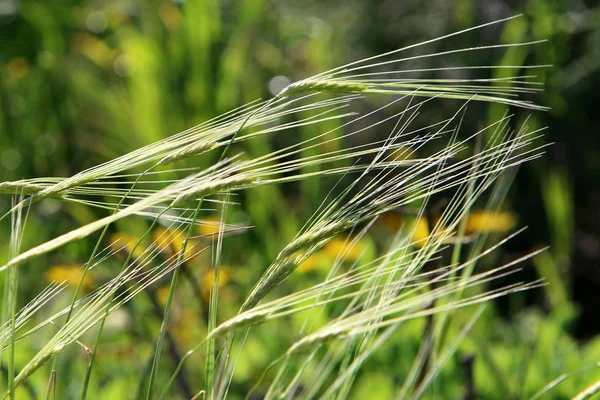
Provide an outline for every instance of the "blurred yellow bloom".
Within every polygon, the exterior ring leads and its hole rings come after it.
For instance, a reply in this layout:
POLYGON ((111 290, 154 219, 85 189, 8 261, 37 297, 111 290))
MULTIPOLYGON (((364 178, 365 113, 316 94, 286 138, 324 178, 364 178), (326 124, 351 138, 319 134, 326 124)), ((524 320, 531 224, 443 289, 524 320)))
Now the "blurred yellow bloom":
POLYGON ((134 249, 135 244, 137 243, 138 239, 130 235, 123 233, 118 232, 114 234, 110 237, 110 248, 118 253, 125 251, 132 254, 134 258, 138 258, 144 253, 145 249, 141 244, 134 249))
MULTIPOLYGON (((465 232, 468 235, 475 233, 501 232, 506 231, 514 227, 516 223, 516 217, 512 214, 508 212, 503 212, 493 213, 481 211, 474 211, 467 216, 465 232)), ((427 238, 430 234, 428 223, 426 218, 422 217, 415 221, 413 227, 414 231, 411 239, 417 247, 422 247, 425 243, 427 238)))
POLYGON ((466 225, 466 234, 477 233, 500 232, 509 230, 515 226, 517 221, 516 216, 509 212, 500 212, 494 213, 482 211, 474 211, 468 215, 466 225))
POLYGON ((201 223, 198 227, 197 230, 200 235, 215 235, 219 233, 221 222, 218 218, 209 217, 202 219, 201 223))
POLYGON ((316 252, 318 253, 314 253, 308 257, 305 261, 300 264, 297 269, 300 272, 307 272, 316 270, 319 264, 321 259, 321 255, 320 252, 316 252))
POLYGON ((185 238, 185 233, 179 230, 175 229, 170 229, 168 230, 162 227, 158 227, 153 231, 152 235, 155 243, 158 249, 162 252, 173 254, 175 249, 175 252, 179 252, 183 246, 183 242, 185 238))
POLYGON ((361 241, 355 242, 350 242, 351 238, 340 236, 334 238, 330 241, 319 251, 311 255, 298 266, 297 270, 301 272, 307 272, 316 270, 322 265, 330 265, 338 258, 345 261, 355 261, 361 257, 366 248, 365 244, 361 241))
MULTIPOLYGON (((45 277, 47 281, 60 283, 64 282, 70 286, 77 287, 81 279, 83 271, 79 265, 57 265, 49 268, 45 273, 45 277)), ((85 290, 89 290, 93 284, 92 272, 88 272, 83 280, 82 286, 85 290)))
POLYGON ((426 243, 426 239, 429 237, 430 233, 427 219, 424 217, 420 217, 414 222, 411 240, 414 244, 414 245, 418 247, 422 247, 426 243))
POLYGON ((341 237, 335 237, 330 241, 326 244, 323 250, 327 255, 334 259, 340 256, 343 260, 350 261, 355 261, 361 256, 365 249, 365 245, 359 241, 357 242, 351 242, 351 238, 341 237))
MULTIPOLYGON (((153 238, 157 246, 160 251, 170 255, 177 254, 182 250, 184 241, 187 236, 187 232, 179 229, 173 228, 166 229, 161 227, 158 228, 153 231, 153 238)), ((199 249, 195 246, 193 241, 188 241, 184 254, 185 259, 189 260, 195 257, 199 249)))
POLYGON ((168 297, 169 291, 169 287, 165 286, 158 288, 155 293, 155 296, 159 304, 164 305, 166 304, 168 297))
POLYGON ((6 68, 6 77, 10 80, 16 80, 21 78, 25 76, 29 73, 30 69, 30 65, 28 60, 24 57, 17 57, 12 59, 7 63, 6 68))
POLYGON ((107 67, 111 65, 116 54, 115 50, 111 49, 104 41, 98 39, 92 35, 85 33, 81 33, 76 36, 76 46, 81 53, 96 64, 102 67, 107 67))
MULTIPOLYGON (((205 301, 209 300, 211 291, 213 286, 214 274, 214 268, 211 268, 203 274, 201 286, 201 292, 203 297, 205 301)), ((220 289, 227 284, 230 280, 231 275, 230 272, 230 268, 226 266, 221 266, 219 270, 219 275, 218 284, 220 289)))
POLYGON ((160 5, 158 13, 160 18, 162 22, 168 30, 174 30, 180 26, 183 20, 182 15, 178 7, 170 1, 165 1, 160 5))

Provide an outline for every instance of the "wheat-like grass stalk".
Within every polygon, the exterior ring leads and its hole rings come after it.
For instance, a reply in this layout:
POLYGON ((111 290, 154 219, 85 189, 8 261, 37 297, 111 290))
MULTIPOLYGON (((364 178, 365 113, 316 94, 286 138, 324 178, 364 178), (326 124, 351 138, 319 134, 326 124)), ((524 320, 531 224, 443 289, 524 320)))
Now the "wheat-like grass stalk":
MULTIPOLYGON (((459 223, 467 214, 471 204, 494 182, 497 176, 509 166, 518 165, 516 154, 522 149, 528 147, 535 138, 535 134, 531 135, 522 130, 513 139, 492 138, 489 148, 496 150, 491 157, 485 150, 476 157, 468 158, 467 162, 475 165, 469 167, 467 177, 459 180, 459 190, 444 213, 421 251, 408 257, 410 264, 400 270, 405 271, 397 282, 388 279, 386 283, 352 291, 350 296, 356 299, 366 294, 381 293, 380 301, 374 303, 373 307, 368 306, 372 300, 363 302, 361 306, 365 314, 375 319, 367 321, 359 320, 356 326, 373 326, 376 330, 379 326, 376 322, 382 323, 385 317, 375 312, 381 309, 387 309, 390 300, 403 301, 398 295, 399 287, 410 287, 412 274, 429 260, 456 229, 459 223), (477 180, 482 180, 475 189, 465 190, 477 180), (500 148, 496 142, 503 144, 500 148)), ((242 327, 265 322, 305 308, 299 306, 294 311, 286 310, 290 304, 284 299, 279 299, 264 306, 243 307, 244 312, 223 324, 208 336, 218 336, 242 327)), ((328 229, 309 235, 301 236, 301 240, 294 239, 279 255, 278 259, 290 260, 290 254, 296 266, 305 258, 299 257, 300 261, 293 259, 295 253, 303 247, 305 252, 311 254, 311 240, 326 240, 328 236, 328 229)), ((331 339, 350 335, 347 328, 334 327, 306 337, 291 348, 290 354, 302 348, 314 348, 331 339)), ((416 313, 420 316, 431 315, 438 312, 442 313, 476 303, 455 301, 445 308, 428 310, 433 314, 416 313)), ((316 292, 310 296, 320 298, 329 292, 334 293, 349 284, 332 281, 333 289, 315 288, 316 292)), ((370 282, 375 277, 386 277, 386 268, 381 268, 363 275, 365 282, 370 282)), ((443 278, 450 278, 465 267, 473 265, 476 260, 472 260, 463 267, 444 272, 443 278)), ((528 285, 506 288, 506 292, 490 293, 492 297, 506 294, 513 290, 528 289, 528 285)), ((444 182, 445 171, 441 166, 431 182, 444 182)), ((453 295, 463 291, 467 283, 457 280, 455 289, 449 289, 453 295)), ((423 277, 419 289, 433 282, 438 282, 437 278, 423 277)), ((329 299, 317 304, 321 306, 332 301, 339 301, 347 296, 341 296, 336 299, 329 299)), ((427 304, 438 298, 434 296, 424 300, 418 304, 427 304)), ((529 159, 530 151, 523 151, 523 161, 529 159)), ((447 282, 443 282, 443 291, 451 287, 447 282)), ((304 302, 311 298, 303 295, 299 301, 304 302)), ((428 374, 431 380, 435 373, 428 374)), ((342 218, 332 218, 334 222, 342 218)), ((502 132, 499 128, 495 133, 502 132)), ((430 295, 436 292, 428 291, 430 295)), ((400 318, 399 323, 405 321, 400 318)))
MULTIPOLYGON (((16 339, 16 331, 18 326, 17 309, 19 272, 17 268, 11 268, 8 272, 6 278, 3 297, 5 300, 2 307, 2 320, 6 322, 6 333, 0 336, 0 363, 2 363, 2 356, 4 348, 4 342, 6 339, 9 343, 8 360, 8 389, 11 400, 15 399, 15 389, 16 363, 14 346, 16 339)), ((16 257, 20 250, 24 226, 23 208, 18 206, 13 208, 11 215, 11 232, 9 253, 9 257, 16 257)), ((16 203, 17 197, 13 196, 13 203, 16 203)))
MULTIPOLYGON (((181 266, 192 257, 186 251, 194 226, 209 223, 197 217, 203 201, 220 203, 223 212, 218 227, 214 275, 210 303, 207 336, 181 360, 175 375, 193 351, 206 343, 206 391, 208 398, 225 398, 235 366, 216 354, 217 339, 225 338, 226 353, 234 343, 234 334, 244 328, 280 320, 297 313, 341 305, 341 312, 321 327, 305 323, 298 338, 282 356, 282 363, 267 393, 267 398, 292 396, 310 366, 319 358, 319 349, 343 342, 338 349, 355 351, 354 355, 330 350, 322 360, 316 385, 306 396, 345 396, 363 362, 406 321, 440 314, 444 319, 454 310, 483 304, 500 296, 535 287, 540 282, 520 283, 489 291, 487 283, 511 273, 515 262, 487 271, 473 273, 476 262, 508 239, 482 252, 483 240, 479 240, 466 261, 460 263, 457 249, 450 263, 428 272, 426 264, 442 259, 441 252, 460 232, 470 208, 507 171, 540 156, 539 131, 509 131, 509 115, 460 140, 461 119, 468 104, 477 100, 531 109, 544 109, 519 97, 538 91, 531 75, 496 79, 415 79, 405 74, 448 72, 459 67, 402 68, 415 60, 436 59, 457 54, 534 45, 538 42, 463 48, 415 56, 401 53, 493 24, 489 23, 359 61, 295 82, 269 100, 252 102, 202 124, 66 178, 39 178, 0 183, 0 193, 24 196, 4 215, 13 217, 11 257, 0 269, 10 273, 6 306, 12 310, 0 323, 0 351, 7 349, 14 355, 16 342, 49 324, 59 324, 59 329, 15 377, 12 355, 9 396, 15 397, 15 387, 97 324, 103 325, 107 315, 162 278, 174 273, 151 366, 146 398, 152 399, 173 297, 181 266), (326 202, 282 250, 256 282, 236 315, 217 325, 219 269, 224 234, 239 228, 224 223, 230 194, 257 187, 338 175, 341 194, 326 202), (121 272, 88 296, 78 300, 79 288, 71 305, 25 331, 27 322, 62 289, 62 285, 50 286, 18 314, 14 311, 18 268, 25 263, 102 230, 101 237, 83 271, 101 267, 116 251, 96 252, 109 225, 134 216, 152 219, 151 229, 159 222, 186 230, 186 239, 179 253, 155 265, 160 246, 156 240, 134 261, 130 252, 121 272), (366 225, 359 238, 379 215, 406 206, 420 207, 420 217, 432 196, 450 191, 455 193, 427 238, 416 244, 400 233, 387 252, 370 263, 356 263, 347 273, 334 266, 323 282, 274 300, 265 300, 305 261, 335 237, 366 225), (19 244, 22 231, 20 211, 47 197, 109 210, 113 213, 20 253, 19 244), (227 154, 232 145, 263 137, 293 133, 296 129, 333 120, 342 121, 340 126, 272 152, 248 159, 227 154), (453 116, 445 120, 413 128, 421 108, 436 99, 454 99, 464 101, 453 116), (336 150, 323 151, 323 144, 350 139, 394 122, 394 127, 387 138, 336 150), (208 168, 178 168, 170 164, 221 150, 221 159, 208 168), (365 114, 354 114, 349 107, 371 96, 390 98, 385 105, 365 114), (460 157, 489 133, 492 137, 471 156, 460 157), (327 387, 327 378, 338 360, 345 367, 327 387), (425 156, 416 157, 430 145, 442 142, 442 149, 425 156), (163 179, 163 173, 187 175, 179 179, 163 179), (296 359, 299 367, 285 383, 296 359), (318 155, 308 155, 307 150, 320 150, 318 155), (396 152, 401 150, 406 159, 398 159, 396 152), (344 188, 347 177, 355 180, 344 188)), ((436 349, 436 362, 417 384, 417 368, 407 379, 403 391, 419 398, 457 347, 461 335, 452 344, 436 349)), ((90 363, 82 393, 85 398, 91 370, 90 363)), ((477 316, 468 321, 460 335, 467 333, 477 316)), ((414 364, 422 366, 427 353, 423 352, 414 364)), ((492 69, 498 66, 483 65, 460 68, 492 69)))
MULTIPOLYGON (((521 160, 511 154, 530 145, 535 139, 535 134, 527 134, 517 139, 508 140, 477 155, 454 164, 445 165, 441 164, 462 149, 466 142, 451 144, 439 153, 410 167, 392 179, 388 177, 389 171, 384 171, 370 182, 357 195, 346 201, 339 198, 315 220, 302 233, 283 249, 250 294, 242 307, 244 311, 253 306, 275 286, 292 273, 295 268, 309 256, 321 247, 331 238, 363 221, 374 217, 388 210, 407 205, 421 198, 426 198, 440 191, 488 176, 494 176, 500 171, 536 156, 527 155, 521 160), (482 165, 475 175, 466 174, 473 159, 482 165), (435 175, 423 178, 424 174, 437 165, 444 165, 435 175), (500 166, 493 165, 495 159, 500 159, 505 164, 500 166)), ((380 154, 384 154, 388 149, 383 147, 380 154)))
MULTIPOLYGON (((146 288, 170 273, 188 260, 204 249, 199 249, 181 259, 177 253, 158 265, 150 267, 159 248, 153 247, 146 251, 143 257, 98 289, 79 304, 72 316, 31 360, 27 364, 15 379, 15 386, 19 385, 24 380, 52 357, 57 354, 66 346, 73 343, 105 316, 129 301, 146 288), (128 286, 128 291, 122 291, 122 287, 128 286)), ((55 320, 60 316, 70 311, 70 307, 52 316, 51 322, 55 320)))

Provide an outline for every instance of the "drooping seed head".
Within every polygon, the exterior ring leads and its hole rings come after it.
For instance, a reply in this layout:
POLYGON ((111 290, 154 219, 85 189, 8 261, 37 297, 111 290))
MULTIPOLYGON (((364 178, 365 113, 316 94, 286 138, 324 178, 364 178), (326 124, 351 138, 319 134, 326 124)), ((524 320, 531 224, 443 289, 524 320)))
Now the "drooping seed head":
POLYGON ((291 84, 281 91, 277 96, 281 98, 309 92, 319 92, 342 93, 361 93, 367 90, 368 86, 364 84, 350 82, 321 80, 309 79, 305 79, 291 84))
POLYGON ((166 165, 173 162, 195 155, 211 150, 215 147, 215 143, 197 143, 186 146, 178 151, 170 154, 166 156, 161 160, 159 161, 158 165, 166 165))
POLYGON ((239 328, 254 325, 266 319, 271 311, 266 310, 262 310, 256 311, 253 310, 252 312, 248 312, 240 314, 221 324, 211 331, 207 337, 207 339, 219 338, 232 331, 239 328))

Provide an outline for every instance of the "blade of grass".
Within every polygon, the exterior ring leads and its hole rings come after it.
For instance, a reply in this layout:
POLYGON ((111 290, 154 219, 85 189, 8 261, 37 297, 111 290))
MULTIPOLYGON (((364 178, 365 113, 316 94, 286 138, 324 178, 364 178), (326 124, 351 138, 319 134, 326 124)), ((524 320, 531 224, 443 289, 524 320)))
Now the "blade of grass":
MULTIPOLYGON (((221 227, 219 231, 216 248, 214 253, 213 280, 210 298, 209 315, 208 328, 209 332, 216 328, 218 305, 219 276, 220 270, 223 235, 223 231, 222 227, 225 221, 227 210, 226 202, 222 205, 221 220, 221 227)), ((206 368, 206 388, 207 398, 210 400, 214 399, 215 393, 213 388, 214 384, 216 359, 215 346, 216 338, 209 338, 207 341, 206 368)))
MULTIPOLYGON (((154 383, 158 369, 162 347, 162 343, 168 328, 169 317, 172 301, 180 274, 181 268, 176 268, 171 281, 160 330, 157 340, 150 374, 146 399, 153 400, 154 388, 154 383)), ((179 254, 178 264, 182 263, 185 255, 185 251, 188 245, 189 240, 192 235, 194 223, 192 222, 189 226, 179 254)), ((202 201, 199 201, 193 215, 192 220, 193 221, 197 219, 201 207, 202 201)))

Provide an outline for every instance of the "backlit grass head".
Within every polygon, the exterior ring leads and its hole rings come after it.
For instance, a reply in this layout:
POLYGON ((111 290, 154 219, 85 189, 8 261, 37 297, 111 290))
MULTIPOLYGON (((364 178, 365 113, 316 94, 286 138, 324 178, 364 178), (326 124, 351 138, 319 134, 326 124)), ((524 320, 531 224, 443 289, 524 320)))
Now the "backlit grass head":
MULTIPOLYGON (((460 48, 443 52, 408 55, 408 51, 491 25, 487 24, 351 63, 291 84, 269 100, 252 102, 193 127, 68 177, 35 178, 0 183, 0 193, 21 196, 4 216, 13 218, 10 258, 2 263, 0 273, 11 274, 4 298, 10 306, 0 326, 0 350, 14 350, 26 336, 53 328, 47 339, 16 373, 14 356, 11 360, 10 397, 18 386, 65 349, 98 327, 81 391, 85 399, 106 318, 117 309, 139 299, 142 308, 151 308, 160 321, 157 338, 151 342, 152 354, 140 380, 140 392, 153 399, 158 382, 168 382, 161 394, 167 396, 170 385, 196 349, 205 349, 201 374, 207 398, 225 398, 235 376, 237 359, 245 350, 245 340, 266 327, 288 324, 278 355, 272 357, 275 372, 265 390, 266 398, 316 397, 344 399, 365 359, 413 320, 428 320, 432 327, 399 393, 420 397, 455 351, 459 341, 443 341, 448 325, 461 309, 472 310, 500 296, 535 287, 539 282, 521 282, 490 289, 489 283, 513 273, 516 261, 489 269, 475 270, 480 260, 514 235, 484 250, 486 233, 510 230, 516 222, 512 214, 498 211, 508 182, 502 179, 522 164, 541 155, 540 131, 519 126, 507 115, 474 131, 461 125, 469 104, 481 102, 539 110, 527 97, 538 90, 531 77, 438 79, 434 74, 455 69, 486 71, 501 67, 491 65, 447 66, 432 69, 404 68, 411 61, 427 58, 445 60, 456 55, 530 46, 537 42, 460 48), (328 195, 316 200, 320 205, 290 241, 270 225, 269 216, 256 231, 244 210, 253 200, 281 206, 280 228, 294 225, 296 218, 286 206, 284 196, 271 188, 302 188, 313 182, 332 183, 328 195), (21 240, 28 214, 47 196, 78 207, 94 208, 96 219, 21 251, 21 240), (73 300, 32 327, 26 325, 72 281, 71 272, 47 264, 48 256, 73 243, 92 238, 97 239, 81 272, 73 300), (171 341, 169 315, 177 302, 194 302, 204 336, 196 338, 197 345, 182 356, 174 342, 167 351, 177 367, 173 372, 161 359, 164 342, 171 341), (17 272, 35 264, 54 283, 18 314, 16 310, 17 272), (365 240, 379 219, 408 209, 416 210, 410 223, 398 226, 387 240, 372 246, 365 240), (325 268, 318 281, 295 286, 295 276, 321 253, 325 268), (441 121, 422 121, 422 110, 454 99, 454 113, 441 121), (259 236, 268 246, 249 245, 257 242, 228 240, 235 235, 259 236), (433 218, 429 207, 437 197, 444 197, 444 204, 433 218), (474 209, 491 192, 488 208, 474 209), (92 290, 89 280, 108 276, 92 290), (302 382, 313 384, 306 392, 297 390, 302 382), (429 369, 423 367, 431 353, 435 357, 429 369), (206 164, 193 162, 201 158, 213 161, 206 164), (273 198, 246 196, 248 192, 273 198), (306 317, 298 328, 293 321, 306 317), (299 134, 309 127, 311 135, 299 134)), ((481 313, 480 309, 461 326, 457 338, 463 338, 481 313)))

